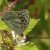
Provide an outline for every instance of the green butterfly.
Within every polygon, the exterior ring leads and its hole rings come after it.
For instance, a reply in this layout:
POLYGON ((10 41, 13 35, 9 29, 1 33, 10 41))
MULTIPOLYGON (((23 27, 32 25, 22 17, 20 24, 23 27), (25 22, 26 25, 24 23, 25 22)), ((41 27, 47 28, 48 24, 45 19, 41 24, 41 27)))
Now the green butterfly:
POLYGON ((26 9, 22 9, 24 10, 16 11, 11 11, 5 12, 2 18, 2 19, 7 25, 8 26, 17 33, 20 34, 22 34, 24 32, 28 25, 30 20, 29 13, 30 12, 26 9))

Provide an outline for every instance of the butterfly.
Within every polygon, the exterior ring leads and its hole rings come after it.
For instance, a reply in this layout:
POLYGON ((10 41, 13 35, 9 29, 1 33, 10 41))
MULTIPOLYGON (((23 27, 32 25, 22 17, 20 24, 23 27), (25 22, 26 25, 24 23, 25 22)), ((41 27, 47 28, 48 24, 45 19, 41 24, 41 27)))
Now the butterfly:
POLYGON ((17 34, 22 34, 24 32, 28 25, 30 20, 29 13, 30 12, 26 9, 22 9, 24 10, 16 11, 9 11, 5 12, 3 16, 2 15, 2 19, 8 27, 15 31, 17 34))

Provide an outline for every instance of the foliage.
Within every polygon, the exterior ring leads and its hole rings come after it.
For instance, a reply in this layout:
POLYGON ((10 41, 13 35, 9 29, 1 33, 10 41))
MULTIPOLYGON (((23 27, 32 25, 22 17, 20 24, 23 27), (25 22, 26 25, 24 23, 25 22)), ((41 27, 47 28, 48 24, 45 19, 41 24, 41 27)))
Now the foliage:
MULTIPOLYGON (((26 7, 30 11, 30 22, 27 29, 24 31, 24 33, 27 37, 29 37, 29 40, 30 40, 30 44, 27 45, 25 46, 21 46, 21 48, 19 50, 50 50, 50 39, 44 39, 44 40, 39 37, 43 37, 44 36, 44 37, 50 37, 50 13, 48 13, 48 9, 50 9, 50 0, 35 0, 35 3, 32 4, 29 3, 30 0, 23 0, 21 2, 16 3, 16 4, 12 10, 20 10, 20 9, 24 9, 26 7), (38 49, 33 49, 38 47, 38 49), (48 15, 45 14, 48 13, 48 15), (32 45, 32 43, 35 43, 32 45), (36 45, 36 47, 34 47, 36 45), (34 38, 34 37, 36 37, 34 38), (31 43, 31 42, 33 42, 31 43), (47 17, 46 17, 47 16, 47 17), (31 45, 32 45, 32 46, 31 45), (31 47, 31 48, 30 48, 31 47)), ((6 26, 6 24, 4 22, 0 20, 0 30, 9 29, 8 26, 6 26)), ((3 3, 3 1, 0 0, 0 4, 1 6, 0 6, 1 8, 0 8, 0 12, 3 8, 6 5, 3 3), (4 5, 2 6, 2 5, 4 5), (3 3, 3 4, 2 4, 3 3)), ((31 1, 34 1, 34 0, 31 0, 31 1)), ((15 47, 18 48, 18 47, 15 47)))

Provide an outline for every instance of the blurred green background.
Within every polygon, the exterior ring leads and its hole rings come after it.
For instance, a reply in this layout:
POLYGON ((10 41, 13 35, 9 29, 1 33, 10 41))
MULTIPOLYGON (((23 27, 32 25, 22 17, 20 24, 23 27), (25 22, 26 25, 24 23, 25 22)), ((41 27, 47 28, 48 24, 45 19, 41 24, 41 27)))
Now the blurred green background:
MULTIPOLYGON (((16 50, 50 50, 50 0, 21 0, 19 2, 15 4, 14 8, 12 8, 12 10, 17 11, 17 10, 21 10, 21 9, 28 9, 30 13, 30 22, 29 22, 28 28, 24 31, 24 34, 28 37, 30 42, 28 45, 22 46, 19 48, 16 46, 16 50), (48 38, 45 37, 48 37, 48 38), (48 39, 49 38, 49 39, 48 39)), ((0 30, 6 30, 9 29, 8 26, 4 23, 5 22, 0 19, 0 30)), ((5 0, 0 0, 0 13, 2 10, 6 6, 6 3, 5 0)))

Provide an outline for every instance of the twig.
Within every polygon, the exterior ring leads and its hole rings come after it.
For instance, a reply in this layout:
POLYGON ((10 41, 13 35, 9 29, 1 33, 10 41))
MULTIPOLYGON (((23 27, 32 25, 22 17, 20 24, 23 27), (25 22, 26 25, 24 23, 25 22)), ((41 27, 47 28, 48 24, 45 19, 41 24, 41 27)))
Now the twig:
POLYGON ((18 1, 19 0, 15 0, 15 1, 8 4, 2 11, 1 13, 0 11, 0 15, 1 17, 4 13, 5 12, 11 10, 11 9, 18 1))

